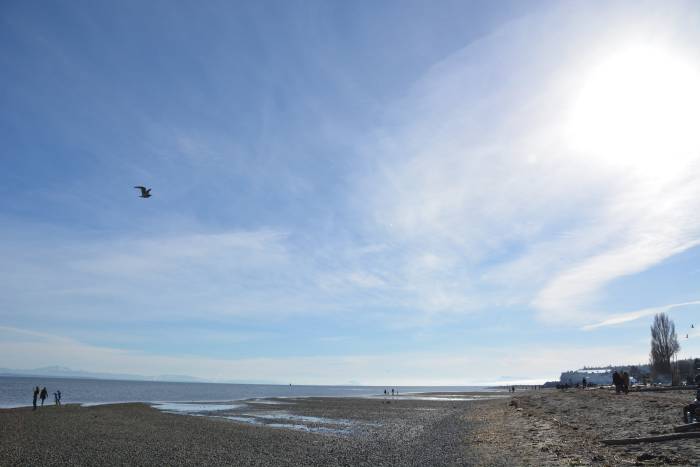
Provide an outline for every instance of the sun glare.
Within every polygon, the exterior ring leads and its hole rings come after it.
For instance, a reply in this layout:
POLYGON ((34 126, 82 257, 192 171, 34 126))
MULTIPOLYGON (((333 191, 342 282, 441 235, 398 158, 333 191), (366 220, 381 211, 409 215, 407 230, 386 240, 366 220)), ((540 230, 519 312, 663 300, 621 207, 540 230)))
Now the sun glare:
POLYGON ((653 174, 677 171, 692 159, 697 158, 700 151, 700 74, 695 64, 670 50, 652 46, 633 46, 620 49, 583 74, 583 85, 575 100, 567 131, 567 139, 574 152, 602 164, 653 174))

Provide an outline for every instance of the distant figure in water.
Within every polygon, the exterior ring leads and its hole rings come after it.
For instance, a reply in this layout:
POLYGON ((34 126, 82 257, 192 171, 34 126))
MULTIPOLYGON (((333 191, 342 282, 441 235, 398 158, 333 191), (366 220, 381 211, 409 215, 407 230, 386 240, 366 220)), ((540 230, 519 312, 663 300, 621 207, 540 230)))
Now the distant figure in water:
POLYGON ((514 394, 515 390, 515 386, 512 386, 512 391, 514 394))
POLYGON ((33 410, 36 410, 37 408, 37 399, 39 395, 40 391, 38 386, 34 388, 33 395, 33 410))
POLYGON ((393 398, 395 392, 396 391, 392 388, 391 393, 393 398))
POLYGON ((48 397, 48 392, 45 386, 41 391, 40 396, 41 401, 41 405, 43 408, 45 399, 48 397))
POLYGON ((54 394, 55 404, 56 406, 60 406, 61 404, 61 394, 60 390, 57 390, 54 394))

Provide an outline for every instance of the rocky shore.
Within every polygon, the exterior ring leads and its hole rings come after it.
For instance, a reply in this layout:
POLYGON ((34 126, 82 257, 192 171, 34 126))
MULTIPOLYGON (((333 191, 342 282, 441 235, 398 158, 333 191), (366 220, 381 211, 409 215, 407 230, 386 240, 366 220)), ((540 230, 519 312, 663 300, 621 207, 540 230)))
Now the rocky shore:
POLYGON ((593 465, 608 466, 631 465, 700 465, 700 440, 693 439, 611 446, 602 444, 603 439, 637 438, 673 433, 673 427, 682 424, 682 407, 694 399, 695 390, 660 392, 633 392, 617 395, 610 389, 571 389, 564 391, 555 390, 533 391, 512 396, 508 404, 496 403, 476 404, 466 416, 473 426, 465 441, 473 446, 483 465, 503 465, 505 452, 510 458, 509 465, 555 466, 564 465, 593 465))
POLYGON ((533 465, 700 465, 700 441, 684 440, 606 447, 600 440, 668 433, 681 422, 681 407, 694 397, 692 391, 616 395, 611 390, 559 390, 532 391, 474 401, 470 395, 432 395, 420 398, 319 398, 252 401, 226 410, 208 411, 187 415, 165 412, 144 404, 122 404, 87 407, 76 406, 48 407, 33 412, 30 408, 0 410, 0 465, 143 465, 348 466, 533 465))

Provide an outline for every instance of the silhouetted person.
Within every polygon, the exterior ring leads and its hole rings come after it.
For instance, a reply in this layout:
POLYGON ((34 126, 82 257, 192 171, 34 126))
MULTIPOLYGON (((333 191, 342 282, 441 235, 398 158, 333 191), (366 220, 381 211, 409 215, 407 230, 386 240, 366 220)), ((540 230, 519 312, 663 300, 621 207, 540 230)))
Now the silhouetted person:
POLYGON ((392 387, 391 392, 393 398, 395 391, 392 387))
POLYGON ((55 404, 56 406, 60 406, 61 404, 61 394, 60 390, 57 390, 54 394, 55 404))
POLYGON ((625 394, 629 393, 629 387, 630 377, 627 371, 624 371, 621 377, 622 381, 622 387, 625 394))
POLYGON ((33 410, 36 410, 37 406, 37 399, 39 395, 40 391, 38 386, 34 388, 33 395, 33 410))
POLYGON ((45 399, 48 397, 48 392, 45 386, 41 391, 40 396, 41 401, 41 405, 43 408, 45 399))
POLYGON ((615 387, 615 391, 617 395, 621 392, 622 384, 622 378, 620 374, 616 371, 615 371, 612 376, 613 383, 615 387))
POLYGON ((688 405, 683 408, 683 418, 686 423, 691 423, 695 421, 700 411, 700 389, 696 391, 696 398, 694 402, 688 405))
POLYGON ((585 389, 587 386, 587 379, 584 377, 583 376, 582 383, 582 387, 585 389))
POLYGON ((514 393, 516 391, 515 386, 512 386, 512 392, 514 393))

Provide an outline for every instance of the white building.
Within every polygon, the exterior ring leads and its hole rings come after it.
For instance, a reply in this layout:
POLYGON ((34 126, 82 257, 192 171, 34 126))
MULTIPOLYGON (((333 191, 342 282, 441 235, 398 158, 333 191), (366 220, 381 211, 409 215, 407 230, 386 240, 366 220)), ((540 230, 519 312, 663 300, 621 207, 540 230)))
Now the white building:
POLYGON ((615 369, 607 367, 609 368, 589 368, 572 371, 563 372, 560 377, 560 384, 568 384, 572 386, 582 383, 584 377, 586 379, 587 383, 599 385, 612 385, 612 374, 615 369))

